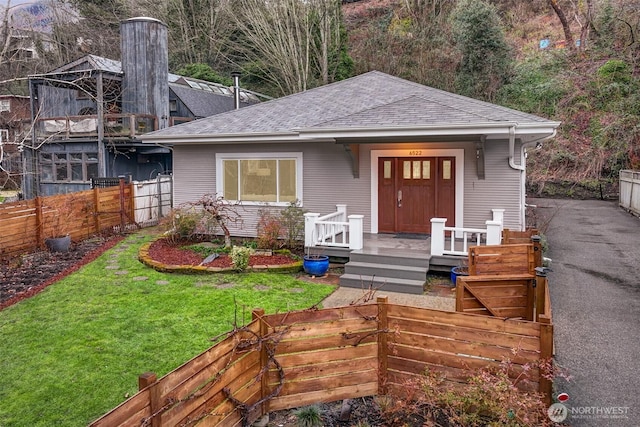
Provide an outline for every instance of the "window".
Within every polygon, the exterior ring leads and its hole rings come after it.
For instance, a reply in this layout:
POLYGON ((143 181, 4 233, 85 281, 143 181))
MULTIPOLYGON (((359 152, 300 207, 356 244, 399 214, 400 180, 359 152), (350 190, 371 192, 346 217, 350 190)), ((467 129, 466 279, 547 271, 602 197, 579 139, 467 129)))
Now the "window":
POLYGON ((0 142, 5 143, 9 142, 9 133, 8 129, 0 129, 0 142))
POLYGON ((55 153, 40 153, 40 158, 41 180, 44 182, 53 182, 88 181, 92 178, 98 177, 98 157, 96 152, 84 152, 86 153, 76 152, 69 153, 61 152, 55 153))
POLYGON ((7 111, 7 112, 11 111, 11 103, 9 99, 1 99, 0 102, 0 112, 2 112, 7 111))
POLYGON ((254 203, 287 204, 296 200, 302 200, 302 153, 262 153, 260 154, 220 154, 216 155, 217 187, 217 193, 222 194, 225 199, 235 201, 241 201, 250 204, 254 203))

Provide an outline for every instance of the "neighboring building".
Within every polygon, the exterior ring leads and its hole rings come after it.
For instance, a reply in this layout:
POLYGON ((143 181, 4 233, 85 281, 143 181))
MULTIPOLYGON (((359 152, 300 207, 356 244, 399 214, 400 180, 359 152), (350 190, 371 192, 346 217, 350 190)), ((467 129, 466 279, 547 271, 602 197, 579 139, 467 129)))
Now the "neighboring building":
POLYGON ((259 210, 266 205, 285 206, 297 198, 306 210, 324 215, 335 211, 337 203, 346 205, 348 213, 364 215, 364 233, 429 233, 432 217, 447 218, 447 226, 484 228, 486 220, 492 220, 492 209, 504 209, 504 227, 519 230, 525 228, 525 150, 554 136, 559 123, 511 109, 439 90, 374 71, 356 77, 285 97, 147 134, 141 138, 146 144, 168 144, 173 145, 175 205, 196 200, 204 194, 219 194, 230 200, 240 200, 243 207, 243 226, 233 231, 241 235, 255 235, 259 210))
POLYGON ((12 95, 0 95, 0 189, 18 189, 22 183, 20 177, 22 169, 20 147, 26 136, 31 117, 29 103, 29 97, 12 95))
MULTIPOLYGON (((221 85, 175 75, 168 73, 167 28, 162 22, 149 18, 133 18, 121 23, 121 44, 122 62, 92 55, 88 55, 46 74, 29 76, 29 84, 33 108, 32 150, 25 150, 27 169, 22 188, 26 198, 88 189, 92 178, 125 176, 137 180, 152 179, 158 174, 172 172, 171 146, 141 144, 139 137, 146 133, 235 108, 234 90, 221 85)), ((246 106, 259 101, 247 91, 241 91, 239 105, 246 106)))

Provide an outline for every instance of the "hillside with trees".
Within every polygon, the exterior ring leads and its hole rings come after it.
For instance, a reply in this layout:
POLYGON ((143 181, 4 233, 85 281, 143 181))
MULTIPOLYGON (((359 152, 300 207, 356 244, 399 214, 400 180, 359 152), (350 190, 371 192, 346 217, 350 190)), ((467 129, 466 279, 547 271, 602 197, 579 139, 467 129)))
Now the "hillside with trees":
POLYGON ((562 122, 558 135, 539 150, 529 152, 528 165, 531 192, 541 194, 579 194, 578 189, 594 190, 594 196, 614 194, 619 169, 640 168, 640 0, 535 0, 528 2, 516 0, 477 1, 473 0, 280 0, 276 2, 254 0, 71 0, 63 5, 57 0, 42 0, 49 8, 48 31, 37 31, 27 17, 16 18, 20 7, 11 5, 0 12, 2 27, 0 34, 0 93, 19 93, 25 89, 18 79, 32 73, 45 72, 88 53, 119 59, 119 21, 144 14, 161 20, 169 26, 171 71, 228 84, 231 71, 241 70, 244 87, 273 96, 282 96, 332 82, 374 69, 430 86, 511 107, 562 122), (11 43, 17 33, 22 41, 28 39, 37 54, 29 58, 17 57, 11 43))

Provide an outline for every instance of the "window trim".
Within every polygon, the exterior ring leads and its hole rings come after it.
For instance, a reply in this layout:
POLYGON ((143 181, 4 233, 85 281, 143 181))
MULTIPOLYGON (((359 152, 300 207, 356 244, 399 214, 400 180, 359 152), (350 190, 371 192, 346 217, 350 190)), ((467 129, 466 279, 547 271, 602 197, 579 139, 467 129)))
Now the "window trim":
POLYGON ((40 180, 44 183, 85 183, 90 182, 88 167, 89 165, 98 164, 98 160, 89 160, 89 154, 98 154, 94 151, 57 151, 53 152, 40 152, 38 156, 38 164, 40 180), (82 165, 82 170, 83 178, 87 176, 88 180, 73 180, 73 173, 72 171, 73 165, 82 165), (67 179, 63 180, 57 179, 58 168, 57 167, 58 164, 64 164, 66 169, 67 179), (45 179, 43 175, 43 170, 48 167, 52 179, 45 179), (82 160, 72 160, 71 156, 75 154, 82 154, 82 160), (61 154, 66 156, 65 161, 61 161, 56 158, 56 156, 61 154), (50 160, 44 160, 43 157, 48 154, 52 156, 50 160))
MULTIPOLYGON (((215 157, 216 177, 216 194, 220 195, 224 195, 224 171, 223 162, 226 160, 296 160, 296 197, 302 207, 303 195, 303 156, 302 152, 279 152, 267 153, 263 152, 261 153, 216 153, 215 157)), ((277 202, 247 201, 241 200, 242 205, 253 206, 268 205, 273 206, 288 206, 291 202, 277 202)))

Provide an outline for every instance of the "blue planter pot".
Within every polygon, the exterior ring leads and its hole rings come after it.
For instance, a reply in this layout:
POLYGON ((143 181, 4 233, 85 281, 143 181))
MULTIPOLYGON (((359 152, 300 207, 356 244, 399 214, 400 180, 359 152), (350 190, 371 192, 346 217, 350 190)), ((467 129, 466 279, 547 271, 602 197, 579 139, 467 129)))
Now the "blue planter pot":
POLYGON ((325 275, 329 267, 329 257, 325 255, 321 255, 319 256, 304 256, 303 261, 303 268, 306 273, 313 276, 321 276, 325 275))
POLYGON ((456 285, 457 277, 460 276, 468 276, 468 271, 466 267, 453 267, 451 270, 450 277, 451 281, 454 286, 456 285))

